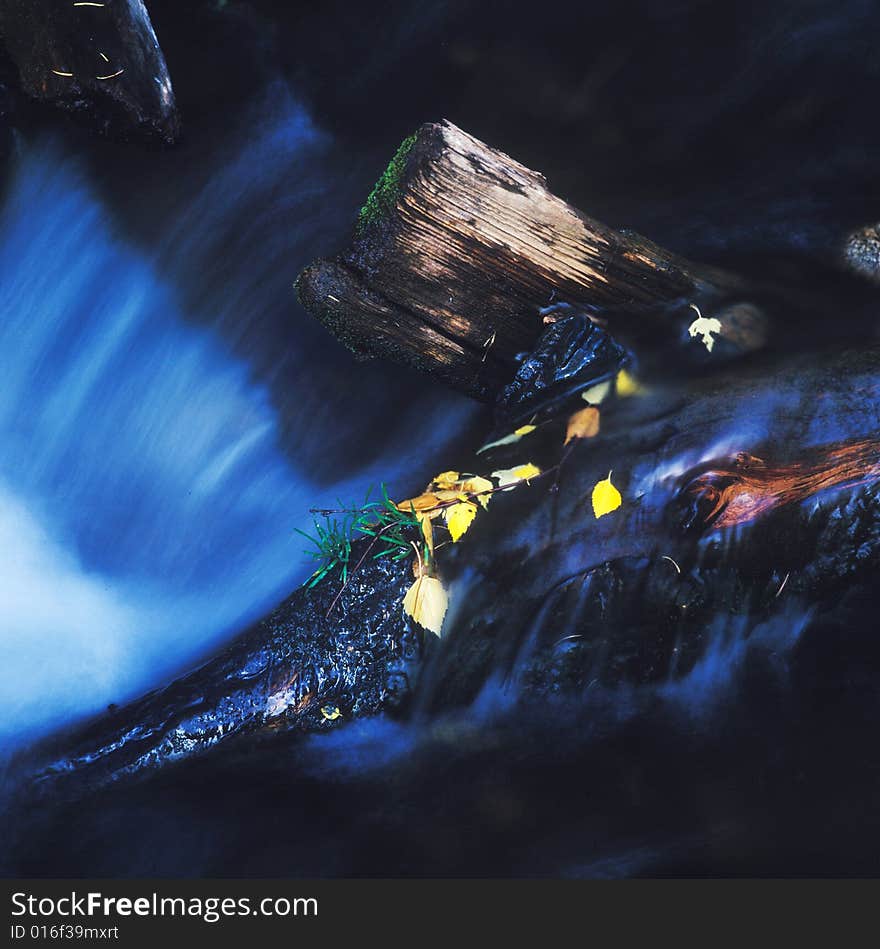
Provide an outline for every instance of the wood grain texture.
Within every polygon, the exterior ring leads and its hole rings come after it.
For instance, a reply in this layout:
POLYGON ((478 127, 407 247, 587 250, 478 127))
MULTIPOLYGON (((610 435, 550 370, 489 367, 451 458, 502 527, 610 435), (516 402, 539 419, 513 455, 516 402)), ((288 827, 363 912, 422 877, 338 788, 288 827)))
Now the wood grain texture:
MULTIPOLYGON (((625 337, 663 338, 668 344, 694 316, 685 303, 720 297, 720 287, 736 285, 735 280, 689 263, 634 233, 618 232, 588 217, 551 192, 543 176, 447 122, 423 125, 405 156, 398 153, 383 181, 382 201, 364 209, 351 248, 333 261, 317 260, 301 274, 297 286, 302 304, 357 354, 385 357, 420 369, 477 398, 490 399, 513 376, 517 355, 532 348, 541 329, 540 308, 558 300, 582 307, 625 337), (670 317, 669 306, 679 309, 678 323, 670 317)), ((730 341, 738 349, 751 347, 754 337, 743 338, 741 325, 730 341)))
POLYGON ((880 437, 864 437, 843 442, 816 447, 787 460, 766 460, 743 451, 730 458, 713 459, 686 475, 679 501, 686 501, 693 506, 693 526, 700 530, 710 528, 719 530, 749 522, 777 508, 802 501, 833 488, 852 487, 873 483, 880 477, 880 437))

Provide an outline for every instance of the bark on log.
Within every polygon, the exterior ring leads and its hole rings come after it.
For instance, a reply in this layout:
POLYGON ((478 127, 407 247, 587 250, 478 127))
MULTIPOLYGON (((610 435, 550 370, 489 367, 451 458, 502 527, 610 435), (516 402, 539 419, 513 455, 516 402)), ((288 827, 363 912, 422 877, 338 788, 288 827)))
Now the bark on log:
MULTIPOLYGON (((689 390, 632 397, 603 408, 603 430, 571 451, 553 491, 551 476, 495 496, 460 544, 445 544, 438 558, 441 578, 451 589, 452 607, 442 643, 410 626, 400 605, 413 576, 409 564, 367 559, 327 616, 339 589, 338 579, 299 591, 217 658, 178 682, 25 756, 17 765, 27 798, 77 796, 103 784, 134 777, 239 738, 330 727, 405 704, 415 686, 420 709, 469 703, 481 689, 518 664, 537 686, 559 694, 556 663, 564 663, 566 680, 575 689, 596 678, 612 686, 686 673, 707 648, 706 626, 736 609, 745 632, 786 606, 780 588, 813 604, 860 579, 873 584, 873 565, 880 554, 880 498, 841 493, 880 480, 880 349, 792 363, 765 375, 737 373, 689 384, 689 390), (611 470, 624 499, 620 509, 597 520, 590 509, 590 491, 611 470), (820 518, 799 502, 821 498, 829 507, 820 518)), ((545 432, 558 459, 565 425, 560 432, 545 432)), ((524 441, 503 450, 521 453, 534 449, 524 441)), ((478 458, 469 470, 489 472, 478 458)))
POLYGON ((121 708, 114 708, 87 725, 40 744, 17 761, 16 771, 29 773, 28 797, 76 797, 118 780, 138 776, 229 741, 259 732, 311 730, 329 726, 338 716, 345 720, 398 706, 406 701, 421 653, 420 636, 400 621, 400 611, 389 612, 385 605, 402 599, 410 572, 405 564, 373 561, 343 593, 329 618, 326 613, 338 590, 329 583, 310 591, 302 587, 263 620, 257 623, 213 659, 180 680, 121 708))
POLYGON ((21 89, 33 99, 50 102, 68 111, 85 115, 103 131, 123 137, 140 137, 172 143, 179 133, 179 121, 167 66, 143 0, 110 0, 98 3, 59 3, 54 0, 0 0, 0 36, 18 72, 21 89))
MULTIPOLYGON (((300 275, 296 286, 302 304, 358 355, 381 356, 417 368, 478 399, 490 400, 513 375, 517 355, 532 349, 541 328, 539 309, 556 300, 586 309, 625 342, 648 338, 654 349, 687 341, 687 327, 696 317, 686 304, 697 303, 707 318, 716 317, 720 306, 735 303, 740 280, 689 262, 634 233, 615 231, 583 214, 549 191, 545 178, 447 122, 427 124, 403 144, 360 213, 352 246, 335 260, 317 260, 300 275)), ((727 348, 738 353, 762 346, 767 331, 762 313, 741 308, 720 322, 717 354, 727 348)))

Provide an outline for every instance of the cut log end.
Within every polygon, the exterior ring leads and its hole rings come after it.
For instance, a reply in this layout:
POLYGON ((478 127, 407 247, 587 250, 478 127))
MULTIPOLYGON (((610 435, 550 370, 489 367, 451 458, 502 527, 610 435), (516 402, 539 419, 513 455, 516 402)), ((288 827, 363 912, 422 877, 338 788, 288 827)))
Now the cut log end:
MULTIPOLYGON (((540 308, 562 300, 595 316, 623 339, 648 336, 668 347, 678 344, 687 326, 687 302, 719 302, 735 282, 687 262, 634 233, 615 231, 589 218, 549 191, 544 177, 447 122, 426 124, 402 143, 358 215, 352 245, 334 261, 317 261, 300 276, 297 286, 302 304, 352 350, 413 366, 476 398, 490 399, 513 377, 520 354, 530 351, 541 331, 540 308)), ((739 326, 729 343, 738 352, 750 347, 739 326)), ((724 340, 728 330, 723 324, 716 333, 724 340)))

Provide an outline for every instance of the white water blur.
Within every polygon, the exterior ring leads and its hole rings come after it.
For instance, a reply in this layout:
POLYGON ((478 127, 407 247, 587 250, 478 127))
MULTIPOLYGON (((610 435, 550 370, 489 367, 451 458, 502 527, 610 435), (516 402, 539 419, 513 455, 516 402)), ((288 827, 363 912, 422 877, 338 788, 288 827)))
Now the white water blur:
MULTIPOLYGON (((279 155, 274 172, 292 192, 315 186, 289 174, 298 151, 315 148, 318 136, 295 104, 285 117, 252 145, 250 158, 239 156, 214 176, 223 194, 203 192, 204 215, 196 198, 168 227, 174 241, 152 255, 125 242, 80 165, 55 144, 27 145, 19 157, 0 214, 0 747, 0 755, 41 733, 132 697, 167 680, 290 591, 309 569, 295 528, 308 526, 307 507, 360 493, 370 482, 392 479, 408 458, 375 459, 370 471, 353 461, 338 483, 321 487, 308 474, 308 459, 321 445, 303 446, 301 466, 279 444, 281 426, 267 391, 214 328, 248 306, 273 306, 280 295, 292 309, 292 275, 277 268, 283 283, 259 299, 253 285, 266 282, 264 273, 232 274, 220 301, 201 298, 206 312, 190 313, 171 277, 204 264, 191 253, 220 227, 217 206, 252 220, 255 172, 279 155)), ((426 450, 430 439, 412 439, 413 453, 426 450)), ((290 247, 272 249, 286 262, 290 247)), ((309 384, 293 375, 290 386, 309 384)))

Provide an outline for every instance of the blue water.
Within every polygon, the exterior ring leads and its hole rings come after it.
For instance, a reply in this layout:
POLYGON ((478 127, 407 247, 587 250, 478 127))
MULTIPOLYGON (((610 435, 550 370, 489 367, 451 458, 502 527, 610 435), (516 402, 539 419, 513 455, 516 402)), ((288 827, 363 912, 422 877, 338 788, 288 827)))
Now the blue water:
MULTIPOLYGON (((307 242, 315 228, 290 233, 304 197, 327 185, 318 172, 330 145, 296 103, 285 99, 280 110, 249 127, 247 143, 225 155, 165 222, 160 247, 137 246, 123 235, 88 172, 60 142, 26 142, 18 157, 0 216, 0 641, 0 751, 152 687, 184 668, 291 590, 309 570, 294 528, 308 526, 307 507, 358 494, 379 479, 393 480, 437 434, 411 440, 402 421, 397 433, 411 448, 367 465, 353 457, 331 482, 309 474, 331 432, 282 444, 281 421, 269 392, 245 359, 248 328, 279 305, 294 310, 292 247, 307 242)), ((308 338, 291 319, 289 336, 277 342, 281 365, 308 362, 308 338)), ((299 386, 305 399, 312 387, 305 373, 291 373, 286 384, 295 403, 299 386)))

